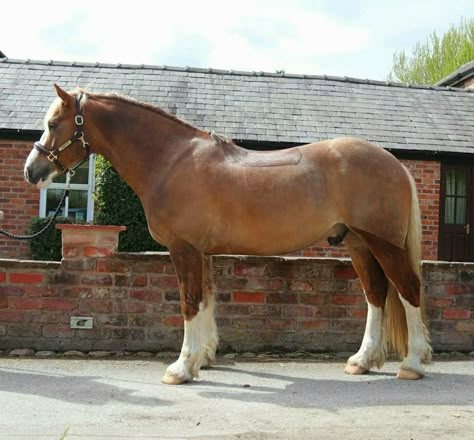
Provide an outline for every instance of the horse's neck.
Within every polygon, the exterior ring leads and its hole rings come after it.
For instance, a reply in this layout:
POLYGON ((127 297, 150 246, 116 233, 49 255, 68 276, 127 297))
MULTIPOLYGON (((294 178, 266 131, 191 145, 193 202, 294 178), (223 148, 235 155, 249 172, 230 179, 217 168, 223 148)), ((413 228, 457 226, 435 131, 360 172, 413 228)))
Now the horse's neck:
POLYGON ((148 180, 155 178, 164 169, 168 169, 176 158, 187 150, 192 148, 192 140, 200 131, 177 121, 170 117, 136 105, 124 102, 112 102, 112 105, 102 106, 94 106, 93 113, 93 118, 97 123, 95 137, 96 152, 107 158, 121 176, 139 196, 149 184, 148 180))

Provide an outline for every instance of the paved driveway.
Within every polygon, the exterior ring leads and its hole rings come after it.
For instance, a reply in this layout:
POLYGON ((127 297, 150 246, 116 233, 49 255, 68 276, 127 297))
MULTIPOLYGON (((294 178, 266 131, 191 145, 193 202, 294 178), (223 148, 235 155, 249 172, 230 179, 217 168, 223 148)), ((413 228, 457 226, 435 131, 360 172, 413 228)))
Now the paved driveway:
POLYGON ((429 375, 424 380, 413 382, 395 380, 398 363, 388 362, 382 371, 356 377, 344 375, 342 362, 250 361, 221 360, 216 367, 202 372, 200 380, 188 385, 174 387, 161 384, 160 379, 168 363, 161 360, 20 359, 0 357, 0 439, 53 439, 57 440, 86 439, 242 439, 365 439, 474 439, 474 360, 451 362, 438 362, 428 367, 429 375))

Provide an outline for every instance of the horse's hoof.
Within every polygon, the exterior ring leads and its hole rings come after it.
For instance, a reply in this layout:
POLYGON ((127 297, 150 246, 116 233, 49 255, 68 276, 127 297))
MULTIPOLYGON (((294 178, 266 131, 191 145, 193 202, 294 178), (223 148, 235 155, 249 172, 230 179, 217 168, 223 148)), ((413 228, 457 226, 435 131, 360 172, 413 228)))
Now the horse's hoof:
POLYGON ((347 364, 344 370, 344 371, 346 374, 355 375, 362 375, 368 373, 369 370, 360 366, 356 364, 347 364))
POLYGON ((178 385, 186 383, 191 381, 193 379, 189 379, 185 377, 176 376, 176 375, 166 372, 163 377, 161 382, 170 385, 178 385))
POLYGON ((407 380, 416 380, 421 379, 424 375, 420 373, 413 370, 405 369, 401 368, 398 373, 397 376, 398 379, 407 380))

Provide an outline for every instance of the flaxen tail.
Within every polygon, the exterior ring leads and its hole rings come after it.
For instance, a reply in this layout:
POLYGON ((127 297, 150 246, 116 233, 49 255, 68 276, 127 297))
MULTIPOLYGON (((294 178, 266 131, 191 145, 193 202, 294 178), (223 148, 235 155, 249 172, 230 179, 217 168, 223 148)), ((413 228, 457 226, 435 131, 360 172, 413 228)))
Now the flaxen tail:
MULTIPOLYGON (((389 281, 388 293, 385 308, 385 333, 388 349, 397 353, 403 358, 406 357, 408 350, 408 335, 406 315, 404 307, 400 299, 397 288, 389 281)), ((422 235, 421 222, 421 214, 415 181, 407 169, 405 168, 410 181, 412 191, 411 210, 405 246, 410 265, 422 282, 421 267, 421 239, 422 235)), ((424 311, 424 302, 423 287, 420 288, 420 301, 427 340, 429 340, 429 336, 426 327, 426 317, 424 311)))

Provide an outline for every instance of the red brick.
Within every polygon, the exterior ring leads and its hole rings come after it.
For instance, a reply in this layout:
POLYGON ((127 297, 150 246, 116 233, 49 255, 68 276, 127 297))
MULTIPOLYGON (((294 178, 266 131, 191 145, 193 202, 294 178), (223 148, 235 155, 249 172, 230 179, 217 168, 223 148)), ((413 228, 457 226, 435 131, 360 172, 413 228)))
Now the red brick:
POLYGON ((81 249, 78 247, 66 246, 62 246, 62 257, 65 258, 75 258, 81 255, 81 249))
POLYGON ((43 280, 43 275, 39 273, 10 273, 10 277, 9 278, 11 283, 22 284, 32 284, 41 283, 43 280))
POLYGON ((280 291, 284 290, 285 286, 285 281, 278 279, 256 278, 249 280, 249 287, 256 290, 263 290, 280 291))
POLYGON ((334 294, 336 295, 332 295, 331 302, 332 304, 339 305, 349 305, 362 304, 364 301, 362 295, 340 295, 334 294))
POLYGON ((184 318, 181 316, 168 316, 162 318, 162 324, 167 327, 182 327, 184 324, 184 318))
POLYGON ((315 313, 315 308, 311 306, 299 305, 282 305, 282 317, 298 317, 309 318, 314 317, 315 313))
POLYGON ((297 299, 297 294, 293 293, 289 293, 283 292, 281 293, 268 293, 266 297, 268 305, 269 304, 295 304, 298 302, 297 299))
POLYGON ((43 336, 47 338, 53 337, 56 338, 70 338, 75 336, 75 330, 67 326, 61 326, 47 325, 43 327, 43 336))
POLYGON ((289 284, 289 289, 293 291, 302 291, 307 292, 315 290, 313 286, 310 282, 301 280, 291 280, 289 284))
POLYGON ((443 308, 451 306, 453 304, 453 300, 451 299, 444 298, 440 299, 428 298, 427 303, 427 305, 432 307, 443 308))
POLYGON ((357 273, 355 271, 352 267, 348 267, 346 268, 338 268, 334 270, 334 272, 335 278, 340 279, 354 279, 358 277, 357 273))
POLYGON ((87 285, 104 286, 108 286, 112 285, 112 276, 107 274, 102 274, 98 275, 94 274, 86 274, 88 275, 83 275, 80 280, 82 285, 83 284, 87 285))
POLYGON ((471 317, 471 311, 466 309, 445 309, 443 312, 443 318, 446 319, 463 320, 470 319, 471 317))
POLYGON ((248 309, 248 313, 253 316, 274 317, 281 316, 282 312, 281 307, 282 306, 276 305, 259 304, 261 305, 251 305, 248 309))
POLYGON ((280 330, 291 330, 296 328, 296 324, 295 320, 291 319, 270 318, 265 320, 265 326, 267 329, 280 330))
POLYGON ((240 263, 241 264, 235 264, 234 269, 234 274, 240 276, 249 276, 253 277, 258 276, 265 276, 267 272, 267 266, 265 265, 259 265, 261 266, 256 265, 240 263))
POLYGON ((78 305, 78 302, 74 300, 54 299, 43 299, 43 306, 44 310, 53 311, 71 311, 76 309, 78 305))
POLYGON ((0 272, 0 282, 5 282, 6 280, 6 272, 0 272))
POLYGON ((456 324, 456 331, 465 333, 474 334, 474 322, 470 321, 461 321, 456 324))
POLYGON ((8 298, 4 297, 0 297, 0 309, 5 308, 9 307, 8 306, 8 298))
POLYGON ((326 303, 328 299, 328 295, 327 295, 315 293, 313 294, 301 294, 300 297, 300 303, 310 305, 321 305, 326 303))
POLYGON ((144 301, 162 302, 163 301, 163 297, 162 292, 161 292, 157 290, 144 289, 140 290, 134 290, 130 292, 130 297, 133 298, 144 301))
POLYGON ((104 248, 92 246, 85 246, 83 252, 84 256, 88 257, 99 258, 108 257, 112 255, 114 253, 108 248, 104 248))
POLYGON ((254 318, 233 318, 232 321, 232 325, 234 328, 245 329, 263 329, 265 326, 265 320, 263 319, 256 318, 252 317, 254 318))
POLYGON ((445 288, 445 292, 450 295, 460 295, 469 294, 469 290, 467 285, 458 284, 452 283, 448 284, 446 284, 445 288))
POLYGON ((151 286, 163 288, 178 288, 178 282, 177 277, 173 276, 160 276, 156 277, 152 277, 150 278, 150 282, 151 286))
POLYGON ((148 281, 148 277, 144 275, 140 276, 134 276, 132 280, 132 286, 137 287, 144 287, 147 285, 148 281))
POLYGON ((23 322, 24 320, 24 312, 22 311, 4 310, 0 310, 0 322, 23 322))
POLYGON ((233 294, 233 298, 234 302, 239 303, 264 303, 265 301, 265 293, 263 292, 249 292, 241 291, 239 292, 234 292, 233 294))
POLYGON ((329 325, 330 321, 328 320, 313 320, 309 321, 303 321, 298 325, 305 329, 329 329, 329 325))
POLYGON ((43 300, 35 298, 9 298, 9 307, 13 309, 28 310, 41 310, 43 306, 43 300))
POLYGON ((129 267, 125 261, 114 259, 102 259, 97 261, 96 268, 97 272, 120 273, 124 273, 129 271, 129 267))
POLYGON ((0 285, 0 295, 8 297, 15 296, 24 296, 25 292, 25 286, 21 285, 0 285))
POLYGON ((147 311, 147 303, 141 302, 133 302, 129 301, 127 305, 126 310, 128 313, 146 313, 147 311))
POLYGON ((349 309, 348 312, 349 317, 359 318, 362 319, 367 317, 367 309, 349 309))

